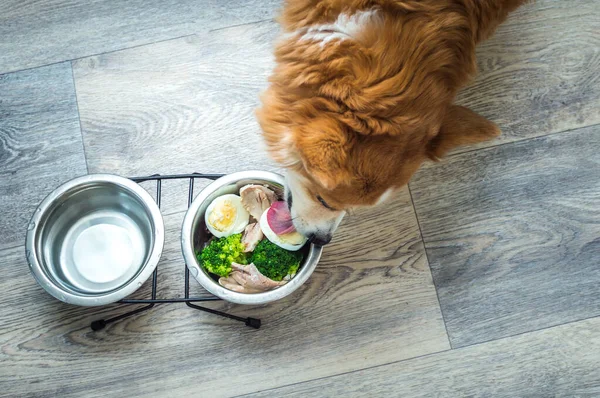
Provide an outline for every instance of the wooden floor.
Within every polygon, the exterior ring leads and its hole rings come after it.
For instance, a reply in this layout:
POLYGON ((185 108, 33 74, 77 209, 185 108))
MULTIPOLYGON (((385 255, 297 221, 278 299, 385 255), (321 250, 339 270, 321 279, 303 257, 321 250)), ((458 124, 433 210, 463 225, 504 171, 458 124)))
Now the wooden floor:
MULTIPOLYGON (((107 172, 130 176, 155 173, 230 172, 246 169, 280 170, 264 155, 253 110, 273 63, 271 49, 279 28, 272 20, 280 3, 273 0, 223 1, 7 0, 0 2, 0 397, 194 397, 249 396, 350 397, 503 397, 600 397, 600 7, 596 0, 539 0, 520 9, 478 50, 480 75, 458 100, 498 123, 505 134, 494 142, 457 151, 440 164, 426 164, 392 203, 347 217, 311 279, 294 295, 274 304, 254 308, 215 302, 211 307, 263 319, 260 331, 179 305, 160 305, 145 314, 118 322, 99 332, 89 330, 90 321, 124 312, 123 307, 79 308, 56 302, 35 283, 26 266, 23 244, 27 222, 36 205, 58 184, 85 173, 107 172)), ((185 206, 184 185, 166 182, 163 207, 168 237, 159 273, 159 297, 182 296, 183 266, 178 236, 185 206)), ((148 283, 134 297, 146 297, 148 283)))

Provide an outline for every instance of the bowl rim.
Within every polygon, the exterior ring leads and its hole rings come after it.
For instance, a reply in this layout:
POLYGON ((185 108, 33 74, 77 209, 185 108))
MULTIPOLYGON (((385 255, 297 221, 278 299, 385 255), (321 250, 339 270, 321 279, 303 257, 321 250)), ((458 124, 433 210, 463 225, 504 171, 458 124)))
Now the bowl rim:
POLYGON ((114 303, 134 293, 151 275, 158 265, 163 251, 165 238, 164 225, 162 214, 157 204, 148 192, 137 183, 127 178, 112 174, 99 173, 97 174, 90 174, 74 178, 62 184, 45 197, 43 201, 39 204, 29 222, 27 229, 25 249, 27 261, 31 272, 38 283, 44 290, 59 300, 71 304, 82 306, 99 306, 114 303), (110 292, 90 296, 74 294, 57 286, 45 273, 38 258, 41 253, 36 253, 35 238, 40 228, 40 221, 46 214, 58 197, 68 191, 81 185, 95 182, 110 183, 121 187, 133 194, 141 201, 148 211, 153 223, 153 229, 154 245, 145 263, 140 266, 141 272, 124 286, 110 292))
POLYGON ((257 170, 249 170, 231 173, 219 178, 204 188, 193 201, 186 213, 182 224, 181 235, 182 251, 186 265, 195 279, 210 293, 226 301, 238 304, 253 305, 264 304, 284 298, 299 288, 313 273, 320 259, 322 252, 322 248, 311 244, 308 254, 304 261, 311 259, 310 263, 305 263, 296 276, 283 286, 267 292, 249 294, 232 291, 223 287, 207 275, 198 263, 194 252, 192 232, 195 218, 201 206, 213 192, 222 187, 233 184, 245 179, 254 180, 263 180, 284 186, 286 177, 273 172, 257 170))

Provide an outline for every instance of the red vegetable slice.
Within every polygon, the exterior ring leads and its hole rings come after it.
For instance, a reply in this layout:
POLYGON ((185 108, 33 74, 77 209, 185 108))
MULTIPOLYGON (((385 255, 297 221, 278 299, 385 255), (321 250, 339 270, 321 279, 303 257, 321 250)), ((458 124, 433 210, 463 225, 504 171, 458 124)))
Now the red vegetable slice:
POLYGON ((284 201, 278 201, 273 203, 267 211, 267 221, 270 227, 275 234, 280 235, 290 233, 295 231, 291 216, 290 211, 287 205, 284 201))

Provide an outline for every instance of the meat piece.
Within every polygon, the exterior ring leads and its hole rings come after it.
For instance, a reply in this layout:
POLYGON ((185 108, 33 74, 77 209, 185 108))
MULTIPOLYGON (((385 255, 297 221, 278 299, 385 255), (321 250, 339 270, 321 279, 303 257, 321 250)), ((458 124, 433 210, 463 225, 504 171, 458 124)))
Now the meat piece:
POLYGON ((274 192, 268 188, 260 185, 248 185, 240 188, 240 195, 242 204, 245 208, 255 220, 259 220, 265 210, 266 211, 277 198, 274 192))
POLYGON ((254 293, 261 293, 262 291, 250 289, 251 288, 246 288, 240 285, 231 277, 222 277, 220 278, 219 279, 219 284, 224 287, 228 289, 236 292, 249 294, 254 293))
POLYGON ((232 263, 232 271, 228 277, 222 277, 218 280, 220 285, 234 291, 244 293, 256 293, 268 291, 284 285, 289 281, 284 280, 279 282, 270 279, 261 274, 254 264, 242 265, 236 263, 232 263))
POLYGON ((245 253, 251 252, 255 249, 258 243, 263 239, 264 235, 258 223, 250 223, 245 229, 241 241, 245 248, 244 251, 245 253))

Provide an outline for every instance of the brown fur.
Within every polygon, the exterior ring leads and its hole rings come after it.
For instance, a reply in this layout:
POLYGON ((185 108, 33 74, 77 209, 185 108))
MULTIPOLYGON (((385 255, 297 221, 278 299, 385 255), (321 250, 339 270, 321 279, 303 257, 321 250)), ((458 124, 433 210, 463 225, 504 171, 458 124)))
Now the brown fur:
POLYGON ((272 157, 283 165, 291 167, 311 182, 307 188, 312 196, 320 195, 333 207, 340 210, 356 206, 373 205, 386 189, 404 185, 425 159, 438 159, 457 146, 475 143, 493 138, 501 132, 495 124, 467 109, 452 104, 458 90, 472 79, 476 71, 475 47, 478 42, 490 36, 507 15, 526 0, 287 0, 280 21, 284 31, 289 33, 276 46, 275 55, 277 64, 257 115, 272 157), (377 19, 350 40, 333 41, 322 46, 310 40, 300 40, 301 34, 292 33, 318 24, 332 23, 342 13, 353 15, 356 11, 378 9, 377 19))

